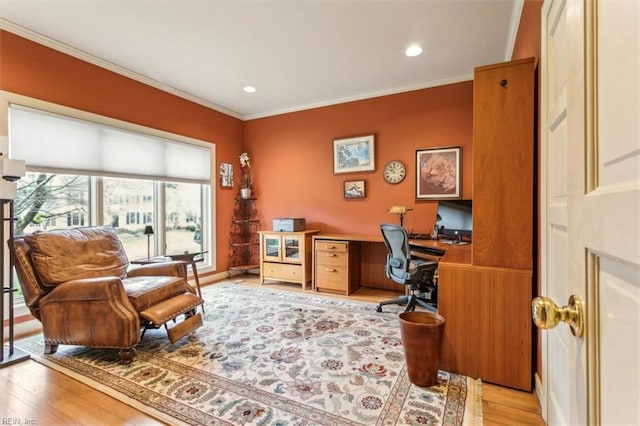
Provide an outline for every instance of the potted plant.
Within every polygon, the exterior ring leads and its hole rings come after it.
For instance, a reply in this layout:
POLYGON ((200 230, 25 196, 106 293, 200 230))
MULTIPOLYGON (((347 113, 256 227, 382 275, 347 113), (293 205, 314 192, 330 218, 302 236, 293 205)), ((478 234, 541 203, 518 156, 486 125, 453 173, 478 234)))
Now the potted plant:
POLYGON ((242 173, 240 183, 240 193, 242 198, 247 199, 251 197, 252 190, 253 176, 251 172, 251 167, 248 154, 247 152, 243 152, 239 157, 242 169, 242 173))

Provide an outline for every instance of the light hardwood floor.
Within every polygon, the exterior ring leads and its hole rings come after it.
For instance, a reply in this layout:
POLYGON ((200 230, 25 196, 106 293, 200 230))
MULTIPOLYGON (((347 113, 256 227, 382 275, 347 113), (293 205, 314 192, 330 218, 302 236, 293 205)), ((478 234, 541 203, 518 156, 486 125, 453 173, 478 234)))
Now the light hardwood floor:
MULTIPOLYGON (((0 424, 67 425, 157 425, 162 423, 119 401, 71 378, 34 361, 29 360, 0 369, 0 424)), ((544 425, 540 412, 539 404, 535 394, 505 388, 483 382, 483 416, 485 425, 544 425)), ((363 288, 349 298, 363 301, 376 302, 390 298, 391 294, 387 291, 363 288)), ((260 285, 255 275, 244 275, 233 279, 237 284, 248 285, 260 285)), ((301 292, 300 286, 278 283, 269 283, 267 287, 301 292)))

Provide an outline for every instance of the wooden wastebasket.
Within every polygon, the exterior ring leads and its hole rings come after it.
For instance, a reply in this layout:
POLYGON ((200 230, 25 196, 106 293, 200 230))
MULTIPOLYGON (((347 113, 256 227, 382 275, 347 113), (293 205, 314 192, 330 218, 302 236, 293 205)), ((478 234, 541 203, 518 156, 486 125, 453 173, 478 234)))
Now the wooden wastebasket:
POLYGON ((415 312, 404 312, 399 315, 402 344, 404 350, 408 374, 410 382, 418 386, 427 387, 438 384, 438 373, 440 362, 440 355, 445 324, 445 318, 437 314, 413 311, 415 312))

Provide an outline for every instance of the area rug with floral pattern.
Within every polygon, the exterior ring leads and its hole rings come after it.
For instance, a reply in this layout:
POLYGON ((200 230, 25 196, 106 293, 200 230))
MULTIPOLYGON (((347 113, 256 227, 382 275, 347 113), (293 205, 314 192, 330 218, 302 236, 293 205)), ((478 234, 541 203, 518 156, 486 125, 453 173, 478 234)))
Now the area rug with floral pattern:
POLYGON ((171 424, 222 425, 460 425, 482 424, 481 381, 440 370, 437 386, 422 388, 409 383, 400 337, 398 314, 400 307, 377 314, 374 304, 322 296, 311 292, 292 292, 226 282, 203 288, 205 306, 204 325, 191 335, 171 345, 163 329, 148 331, 137 347, 136 359, 129 365, 119 365, 116 350, 61 345, 56 354, 44 355, 42 336, 34 336, 18 342, 18 346, 32 354, 32 358, 73 377, 154 417, 171 424))

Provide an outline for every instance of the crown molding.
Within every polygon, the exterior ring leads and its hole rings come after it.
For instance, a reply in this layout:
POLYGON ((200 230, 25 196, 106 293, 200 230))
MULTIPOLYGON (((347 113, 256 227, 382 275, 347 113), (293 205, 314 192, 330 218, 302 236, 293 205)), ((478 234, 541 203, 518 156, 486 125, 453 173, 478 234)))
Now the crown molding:
POLYGON ((243 116, 245 121, 263 118, 272 116, 329 106, 379 97, 392 95, 436 87, 464 82, 473 80, 473 73, 455 77, 422 83, 408 86, 404 86, 386 90, 365 93, 348 97, 338 98, 321 102, 313 103, 295 107, 271 111, 262 114, 248 115, 243 116))
POLYGON ((152 87, 219 112, 241 120, 246 119, 243 115, 213 103, 150 78, 92 55, 88 53, 33 31, 0 17, 0 29, 7 31, 29 40, 97 66, 152 87))
POLYGON ((511 29, 506 45, 505 57, 504 60, 509 61, 512 59, 515 46, 522 13, 523 8, 524 4, 524 0, 516 0, 514 4, 514 8, 511 17, 511 23, 510 27, 511 29))

